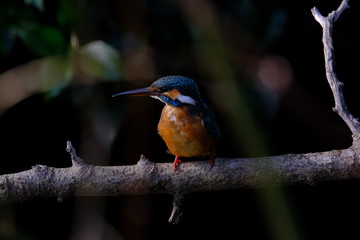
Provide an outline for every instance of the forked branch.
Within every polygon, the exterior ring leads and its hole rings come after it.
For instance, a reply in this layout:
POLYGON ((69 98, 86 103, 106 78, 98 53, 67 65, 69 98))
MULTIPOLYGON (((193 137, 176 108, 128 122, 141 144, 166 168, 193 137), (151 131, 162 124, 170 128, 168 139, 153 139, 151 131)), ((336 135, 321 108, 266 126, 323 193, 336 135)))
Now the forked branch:
POLYGON ((332 12, 325 17, 321 15, 321 14, 315 6, 311 11, 313 15, 317 22, 322 26, 323 32, 322 40, 324 47, 325 67, 327 79, 332 91, 334 97, 335 105, 334 109, 344 121, 350 129, 353 135, 353 140, 355 141, 359 138, 360 128, 360 124, 358 120, 350 113, 345 102, 342 87, 343 89, 343 83, 339 81, 337 76, 334 70, 335 68, 335 57, 332 36, 333 25, 347 8, 349 8, 348 0, 343 0, 337 10, 332 12))

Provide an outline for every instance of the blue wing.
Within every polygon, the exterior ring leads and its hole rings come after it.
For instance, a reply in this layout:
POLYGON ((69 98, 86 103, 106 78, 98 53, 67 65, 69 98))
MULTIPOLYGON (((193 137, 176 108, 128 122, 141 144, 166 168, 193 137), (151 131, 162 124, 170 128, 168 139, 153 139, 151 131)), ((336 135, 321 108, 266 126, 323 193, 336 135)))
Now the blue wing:
POLYGON ((207 132, 212 138, 217 139, 220 137, 221 133, 220 129, 218 125, 214 114, 212 110, 203 102, 202 105, 202 110, 200 114, 203 126, 204 126, 207 132))

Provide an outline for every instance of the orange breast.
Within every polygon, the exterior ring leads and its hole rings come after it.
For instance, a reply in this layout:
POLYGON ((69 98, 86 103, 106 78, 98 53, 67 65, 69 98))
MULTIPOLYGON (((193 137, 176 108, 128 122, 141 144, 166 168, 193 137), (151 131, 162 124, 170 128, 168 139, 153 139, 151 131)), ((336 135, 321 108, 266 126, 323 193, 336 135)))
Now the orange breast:
POLYGON ((200 117, 196 116, 191 116, 189 110, 185 107, 174 107, 169 105, 165 105, 158 126, 158 130, 161 137, 162 137, 171 153, 177 156, 182 157, 191 157, 203 155, 211 155, 215 146, 215 141, 208 135, 201 122, 200 117))

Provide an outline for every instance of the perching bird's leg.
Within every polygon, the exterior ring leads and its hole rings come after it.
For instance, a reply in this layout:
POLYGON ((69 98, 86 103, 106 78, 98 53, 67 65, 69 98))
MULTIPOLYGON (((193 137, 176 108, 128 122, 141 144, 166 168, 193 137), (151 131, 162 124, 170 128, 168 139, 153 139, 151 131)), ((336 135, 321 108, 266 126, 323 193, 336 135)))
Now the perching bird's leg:
POLYGON ((214 164, 215 159, 215 155, 213 152, 210 156, 209 162, 210 166, 210 168, 212 168, 214 164))
POLYGON ((173 163, 173 170, 175 171, 177 167, 179 164, 180 162, 181 164, 181 159, 180 161, 179 156, 176 155, 175 159, 173 163))

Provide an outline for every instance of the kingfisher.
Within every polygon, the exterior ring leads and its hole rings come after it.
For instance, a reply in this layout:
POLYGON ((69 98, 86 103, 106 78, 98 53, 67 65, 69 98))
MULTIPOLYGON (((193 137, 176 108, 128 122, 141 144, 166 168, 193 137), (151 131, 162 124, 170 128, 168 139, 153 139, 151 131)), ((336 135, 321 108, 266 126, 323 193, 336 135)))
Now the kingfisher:
POLYGON ((158 133, 165 142, 170 153, 174 155, 175 159, 173 163, 173 169, 175 170, 181 161, 180 157, 187 157, 209 156, 209 162, 211 167, 213 166, 215 157, 214 154, 216 142, 220 136, 220 130, 212 110, 201 97, 198 86, 194 80, 190 78, 182 76, 166 76, 160 78, 154 82, 149 87, 123 92, 113 95, 113 97, 122 95, 143 96, 149 96, 159 100, 165 104, 158 125, 158 133))

